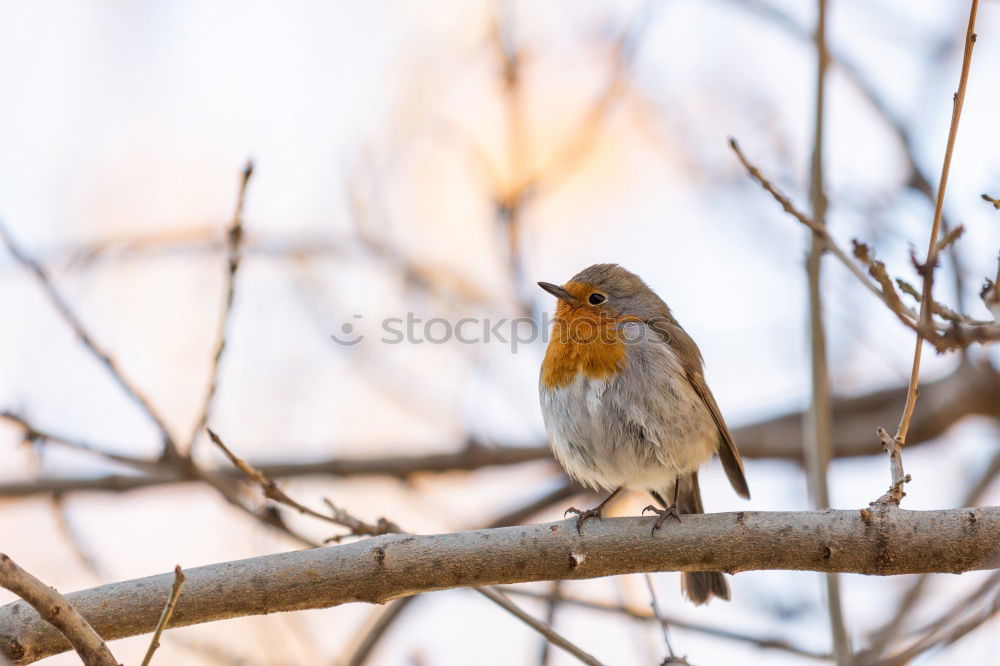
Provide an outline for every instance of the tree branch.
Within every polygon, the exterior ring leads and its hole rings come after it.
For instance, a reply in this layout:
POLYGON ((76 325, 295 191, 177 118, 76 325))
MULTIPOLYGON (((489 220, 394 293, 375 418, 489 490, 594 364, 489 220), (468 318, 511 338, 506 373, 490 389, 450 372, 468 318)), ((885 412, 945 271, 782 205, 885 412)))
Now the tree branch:
MULTIPOLYGON (((284 462, 251 462, 252 466, 271 479, 311 476, 388 476, 404 480, 413 475, 454 471, 474 471, 485 467, 513 465, 552 459, 547 445, 528 447, 501 446, 491 447, 471 441, 459 451, 408 456, 401 455, 365 458, 334 458, 310 461, 284 462)), ((910 430, 908 447, 937 438, 959 421, 970 416, 1000 417, 1000 373, 987 363, 968 362, 960 365, 952 374, 925 384, 921 389, 922 409, 914 415, 910 430)), ((874 455, 880 451, 871 438, 873 424, 888 422, 898 417, 906 396, 906 388, 895 387, 855 396, 840 396, 833 399, 833 455, 838 458, 874 455)), ((93 477, 46 478, 0 483, 0 497, 24 497, 43 494, 89 491, 122 492, 154 486, 199 481, 196 476, 163 465, 144 475, 130 476, 115 474, 93 477)), ((803 412, 793 411, 732 430, 745 458, 776 458, 802 462, 803 450, 801 439, 803 412)), ((245 477, 240 471, 228 467, 204 473, 232 479, 245 477)), ((46 433, 46 437, 68 438, 46 433)))
POLYGON ((379 518, 376 524, 370 524, 358 519, 339 508, 328 499, 324 500, 331 514, 320 513, 300 503, 288 495, 272 480, 237 456, 228 448, 214 431, 207 429, 211 441, 222 451, 232 464, 251 480, 259 485, 266 498, 294 509, 300 513, 332 524, 348 528, 350 533, 332 538, 327 541, 339 541, 343 536, 354 535, 360 536, 365 535, 376 536, 392 532, 397 533, 402 532, 398 526, 384 518, 379 518))
POLYGON ((145 394, 140 391, 123 373, 114 359, 94 339, 68 302, 50 279, 46 271, 41 265, 19 246, 4 225, 0 221, 0 236, 11 254, 39 283, 49 300, 83 345, 104 367, 127 396, 143 411, 159 430, 163 440, 163 453, 165 457, 177 457, 178 453, 176 442, 162 417, 145 394))
MULTIPOLYGON (((657 617, 649 610, 568 596, 561 596, 561 602, 567 605, 614 615, 620 615, 633 619, 653 622, 727 640, 746 643, 762 649, 771 649, 785 651, 795 655, 821 661, 830 661, 831 655, 814 652, 795 646, 783 639, 775 637, 761 637, 729 629, 695 623, 676 617, 657 617)), ((519 596, 544 601, 547 595, 518 587, 499 587, 498 589, 511 596, 519 596)))
POLYGON ((174 572, 174 580, 169 597, 165 605, 155 628, 154 633, 140 666, 148 666, 152 659, 153 655, 160 645, 159 640, 163 632, 168 626, 173 614, 174 609, 186 579, 180 565, 176 565, 174 572))
POLYGON ((582 662, 591 666, 603 666, 601 662, 569 641, 553 630, 551 626, 538 620, 513 603, 503 595, 489 587, 483 587, 476 590, 527 624, 538 632, 550 643, 568 652, 582 662))
MULTIPOLYGON (((954 147, 964 102, 973 49, 976 40, 975 23, 979 0, 972 0, 965 42, 965 47, 958 89, 953 98, 953 109, 948 138, 936 195, 935 205, 926 258, 922 269, 922 297, 920 304, 917 333, 907 398, 894 439, 901 447, 905 445, 910 423, 917 399, 921 360, 924 338, 924 331, 932 327, 932 292, 945 194, 947 186, 954 147)), ((892 488, 897 486, 897 480, 894 473, 892 488)))
POLYGON ((235 294, 236 275, 241 262, 244 235, 242 218, 247 189, 254 170, 253 161, 248 159, 241 174, 236 206, 227 236, 226 244, 228 260, 225 287, 225 297, 210 368, 207 390, 198 416, 187 443, 186 455, 192 456, 198 436, 207 423, 218 387, 218 378, 220 363, 226 347, 235 294))
MULTIPOLYGON (((8 605, 4 609, 16 609, 17 616, 23 621, 34 623, 37 627, 47 631, 64 645, 62 652, 72 646, 86 666, 120 666, 100 636, 80 613, 62 596, 53 588, 48 586, 19 566, 5 554, 0 553, 0 585, 24 599, 8 605), (29 605, 33 610, 24 607, 29 605)), ((1 649, 5 658, 15 662, 28 652, 16 635, 3 634, 1 649)))
MULTIPOLYGON (((379 603, 432 590, 560 579, 580 579, 649 571, 738 571, 771 569, 849 572, 882 575, 933 572, 959 572, 1000 567, 1000 507, 917 512, 892 508, 881 511, 748 512, 685 516, 684 522, 650 536, 648 518, 614 518, 587 524, 581 537, 572 521, 424 536, 387 535, 339 546, 284 553, 190 569, 184 596, 178 601, 172 625, 176 627, 248 615, 326 607, 355 602, 379 603)), ((107 585, 70 594, 67 598, 108 640, 153 631, 173 579, 172 572, 141 579, 107 585)), ((22 665, 68 649, 64 638, 34 614, 24 612, 23 601, 0 608, 0 652, 22 665), (14 641, 23 648, 15 656, 8 648, 14 641)))

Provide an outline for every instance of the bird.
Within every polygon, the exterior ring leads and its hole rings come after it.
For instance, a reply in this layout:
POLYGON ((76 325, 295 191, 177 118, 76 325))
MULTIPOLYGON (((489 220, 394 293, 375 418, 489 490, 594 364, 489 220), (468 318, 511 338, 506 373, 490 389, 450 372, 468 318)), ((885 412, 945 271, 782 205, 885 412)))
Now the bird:
MULTIPOLYGON (((662 508, 651 505, 643 509, 658 514, 652 529, 654 535, 668 517, 704 513, 698 481, 698 469, 717 453, 733 490, 747 500, 750 496, 742 460, 717 403, 704 378, 702 352, 674 317, 668 305, 637 275, 616 264, 595 264, 579 272, 563 286, 541 281, 537 285, 558 299, 551 334, 540 370, 539 387, 541 409, 550 446, 557 461, 571 478, 585 486, 611 494, 596 507, 582 511, 571 506, 565 514, 577 514, 577 528, 581 535, 585 519, 600 518, 604 509, 623 490, 648 492, 662 508)), ((730 599, 728 583, 720 572, 683 572, 682 591, 696 606, 715 598, 730 599)))

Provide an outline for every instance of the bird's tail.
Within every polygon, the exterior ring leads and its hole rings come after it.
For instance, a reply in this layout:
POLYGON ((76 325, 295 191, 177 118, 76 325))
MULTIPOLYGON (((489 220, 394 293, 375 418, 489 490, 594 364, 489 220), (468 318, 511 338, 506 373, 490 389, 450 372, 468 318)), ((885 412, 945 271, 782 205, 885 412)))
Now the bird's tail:
MULTIPOLYGON (((722 573, 718 572, 682 572, 682 591, 687 598, 696 605, 705 604, 715 596, 725 600, 730 600, 730 593, 728 585, 722 573)), ((693 472, 690 476, 678 478, 679 487, 677 497, 677 509, 680 514, 699 514, 704 513, 701 499, 697 472, 693 472)))

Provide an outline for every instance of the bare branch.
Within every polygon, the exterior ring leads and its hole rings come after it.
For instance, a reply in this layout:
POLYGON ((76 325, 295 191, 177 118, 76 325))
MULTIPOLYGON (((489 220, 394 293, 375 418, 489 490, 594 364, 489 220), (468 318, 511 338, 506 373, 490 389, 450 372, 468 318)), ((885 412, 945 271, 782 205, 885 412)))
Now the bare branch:
POLYGON ((160 461, 115 453, 102 446, 79 439, 51 432, 43 429, 29 421, 27 417, 8 410, 0 411, 0 419, 6 420, 20 428, 23 432, 23 437, 25 441, 33 443, 49 443, 98 456, 107 460, 131 466, 137 469, 150 472, 162 468, 160 461))
POLYGON ((655 589, 653 585, 652 578, 648 572, 643 575, 650 598, 650 607, 654 618, 660 627, 667 652, 667 660, 675 660, 676 656, 669 638, 668 628, 668 624, 664 619, 660 611, 656 596, 655 589))
POLYGON ((199 414, 187 443, 187 455, 191 457, 198 437, 208 420, 218 385, 218 376, 221 359, 225 351, 234 299, 236 275, 241 262, 244 233, 242 216, 247 188, 254 169, 253 161, 248 160, 242 172, 235 211, 227 235, 228 270, 226 274, 225 297, 211 364, 207 391, 199 414))
POLYGON ((94 339, 70 305, 53 283, 44 268, 19 246, 0 220, 0 234, 9 251, 20 264, 32 274, 64 321, 71 327, 75 335, 89 352, 100 362, 123 391, 147 416, 156 426, 162 436, 164 457, 178 457, 178 452, 176 443, 165 422, 148 399, 123 373, 114 359, 94 339))
MULTIPOLYGON (((795 646, 780 638, 765 638, 726 629, 695 623, 676 617, 661 616, 658 618, 649 610, 588 600, 563 595, 561 601, 567 605, 612 614, 625 616, 632 619, 657 622, 670 626, 727 640, 751 644, 763 649, 775 649, 811 659, 829 661, 832 655, 813 652, 795 646)), ((544 594, 515 587, 498 587, 506 594, 541 600, 545 598, 544 594)))
POLYGON ((922 630, 923 635, 912 642, 909 646, 890 656, 877 662, 882 666, 902 666, 909 663, 917 656, 935 648, 952 644, 994 617, 1000 610, 1000 594, 996 594, 986 608, 976 616, 959 621, 964 611, 975 604, 983 596, 993 591, 1000 583, 1000 572, 996 572, 969 595, 957 602, 953 607, 948 609, 936 620, 922 630))
POLYGON ((154 653, 160 645, 159 641, 163 631, 167 628, 174 611, 177 602, 186 579, 180 565, 176 565, 174 572, 174 580, 169 597, 165 605, 155 628, 152 638, 140 666, 149 666, 154 653))
MULTIPOLYGON (((259 485, 267 498, 290 507, 302 514, 336 525, 346 527, 351 530, 350 534, 360 536, 364 535, 373 536, 402 532, 398 526, 384 518, 380 518, 375 526, 353 517, 327 500, 325 502, 332 512, 328 515, 318 512, 296 501, 279 488, 277 484, 230 451, 215 432, 209 429, 207 431, 211 440, 241 472, 259 485)), ((342 537, 335 537, 336 541, 342 537)))
MULTIPOLYGON (((945 319, 951 322, 960 324, 966 317, 935 300, 931 301, 932 313, 945 319)), ((918 304, 923 301, 921 292, 908 282, 901 278, 896 278, 895 281, 901 291, 912 297, 918 304)), ((976 322, 979 323, 989 323, 987 322, 976 322)))
MULTIPOLYGON (((650 536, 650 518, 612 518, 586 525, 583 535, 577 534, 575 520, 533 525, 424 536, 386 535, 332 547, 283 553, 187 570, 188 583, 174 613, 174 627, 246 615, 324 607, 360 601, 376 603, 433 590, 558 579, 579 579, 649 571, 740 571, 765 569, 831 571, 886 575, 932 572, 959 572, 1000 567, 1000 507, 932 511, 892 511, 748 512, 685 516, 684 522, 650 536)), ((173 578, 172 573, 75 592, 67 598, 107 640, 153 631, 173 578)), ((16 661, 26 664, 67 649, 60 635, 39 618, 12 609, 16 604, 0 608, 0 635, 15 639, 23 649, 16 661)), ((9 650, 10 640, 0 642, 0 652, 9 650)))
POLYGON ((551 644, 561 648, 575 657, 580 661, 591 666, 602 666, 601 662, 556 632, 547 624, 536 619, 501 594, 488 587, 477 588, 477 591, 496 603, 545 637, 551 644))
MULTIPOLYGON (((404 480, 416 475, 456 471, 473 471, 493 466, 505 466, 552 460, 548 446, 487 446, 472 440, 467 446, 454 452, 362 458, 337 458, 289 462, 249 463, 270 479, 310 476, 356 477, 361 476, 386 476, 404 480)), ((926 383, 922 388, 922 409, 913 416, 908 446, 934 440, 956 423, 972 415, 1000 419, 1000 374, 987 363, 964 362, 951 375, 926 383)), ((833 455, 837 458, 872 455, 878 450, 871 442, 871 425, 897 417, 905 401, 906 388, 878 389, 858 396, 839 396, 833 398, 833 455)), ((43 494, 89 491, 124 492, 159 485, 198 482, 200 477, 162 466, 149 474, 130 476, 115 474, 92 477, 46 478, 0 483, 0 497, 24 497, 43 494)), ((746 458, 777 458, 803 462, 802 411, 793 411, 733 429, 734 437, 746 458)), ((202 473, 231 480, 245 477, 238 469, 226 467, 202 473)), ((545 507, 583 491, 576 486, 560 487, 545 507)))
POLYGON ((894 438, 901 446, 905 444, 917 397, 924 332, 932 327, 931 308, 934 268, 937 260, 938 246, 944 200, 953 152, 965 96, 973 48, 976 38, 974 31, 979 0, 972 0, 966 36, 964 53, 958 89, 954 97, 951 123, 937 191, 934 214, 922 279, 923 284, 918 323, 917 336, 906 403, 894 438))
MULTIPOLYGON (((80 613, 59 593, 20 567, 5 554, 0 553, 0 585, 21 597, 23 601, 6 605, 3 609, 50 632, 50 640, 57 646, 60 653, 72 646, 86 666, 120 666, 100 636, 80 613), (30 611, 27 606, 33 608, 34 612, 30 611)), ((2 648, 3 656, 10 661, 17 662, 29 654, 31 649, 18 640, 18 636, 0 632, 4 638, 2 648)))
POLYGON ((60 532, 79 562, 97 580, 104 580, 107 572, 98 559, 86 544, 82 534, 76 528, 70 519, 66 498, 59 494, 53 494, 51 505, 55 523, 60 532))
MULTIPOLYGON (((1000 341, 1000 324, 982 324, 964 316, 961 323, 953 323, 946 326, 935 321, 928 316, 925 322, 919 315, 903 305, 887 275, 876 275, 877 283, 869 279, 827 232, 825 228, 797 209, 786 195, 776 188, 745 156, 734 139, 730 139, 730 145, 751 177, 761 185, 786 211, 823 238, 827 249, 847 267, 869 291, 876 295, 903 324, 933 344, 938 352, 962 349, 976 343, 985 344, 1000 341)), ((903 412, 912 420, 912 408, 903 412)), ((856 244, 856 248, 868 250, 863 244, 856 244)), ((925 265, 933 266, 933 261, 925 265)))
POLYGON ((826 250, 831 252, 864 286, 881 300, 911 328, 915 328, 916 314, 902 307, 897 298, 893 300, 890 295, 882 292, 831 237, 825 227, 797 209, 788 197, 774 186, 745 156, 734 138, 729 138, 730 146, 750 176, 781 205, 782 209, 817 234, 823 241, 826 250))
MULTIPOLYGON (((551 581, 549 592, 545 600, 545 618, 543 622, 554 629, 556 618, 561 601, 563 581, 551 581)), ((551 662, 553 652, 551 649, 552 643, 542 634, 541 647, 538 662, 539 666, 548 666, 551 662)))
MULTIPOLYGON (((827 54, 831 64, 835 65, 845 77, 868 102, 872 108, 886 123, 899 143, 910 174, 907 185, 917 191, 933 204, 935 200, 935 192, 929 180, 924 174, 916 157, 916 141, 903 119, 893 111, 881 88, 866 76, 857 64, 851 61, 846 52, 832 52, 827 44, 827 54)), ((804 42, 810 42, 814 39, 812 33, 784 10, 760 0, 727 0, 733 7, 745 10, 766 19, 792 36, 804 42)), ((964 282, 959 253, 955 247, 950 246, 950 255, 955 268, 953 272, 956 303, 963 310, 964 282)), ((942 227, 946 232, 953 227, 946 216, 942 216, 942 227)))
POLYGON ((887 431, 880 426, 876 431, 877 436, 882 444, 884 451, 889 455, 891 476, 891 484, 889 490, 874 503, 879 504, 891 504, 898 507, 905 494, 903 490, 903 485, 911 480, 910 474, 904 474, 901 455, 902 444, 894 438, 890 437, 887 431))
POLYGON ((373 624, 367 629, 348 660, 344 662, 344 666, 363 666, 379 642, 391 626, 412 602, 419 597, 411 596, 401 598, 389 603, 387 607, 381 611, 373 624))
POLYGON ((998 265, 996 278, 993 280, 987 278, 980 293, 980 297, 994 318, 996 322, 1000 323, 1000 256, 998 256, 998 265))
MULTIPOLYGON (((832 454, 832 405, 821 284, 822 258, 827 248, 824 238, 814 233, 810 235, 810 246, 806 266, 807 287, 809 303, 809 326, 811 361, 811 403, 804 425, 804 455, 814 507, 820 509, 829 507, 828 469, 832 454)), ((826 81, 829 62, 826 33, 827 0, 817 0, 817 22, 814 37, 816 53, 816 76, 813 133, 810 167, 810 186, 809 197, 813 221, 825 230, 828 201, 825 192, 823 162, 826 81)), ((825 577, 827 606, 833 650, 838 666, 849 666, 852 652, 842 609, 841 590, 837 573, 827 573, 825 577)))

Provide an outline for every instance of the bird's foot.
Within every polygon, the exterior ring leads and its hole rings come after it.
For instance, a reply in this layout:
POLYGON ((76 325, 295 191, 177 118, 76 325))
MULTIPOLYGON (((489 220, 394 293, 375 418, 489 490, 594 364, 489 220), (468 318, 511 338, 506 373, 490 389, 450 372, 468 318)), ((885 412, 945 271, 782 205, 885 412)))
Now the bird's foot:
POLYGON ((570 514, 574 514, 577 515, 577 523, 576 525, 578 533, 582 535, 582 527, 585 520, 589 518, 596 518, 600 520, 602 517, 603 505, 592 509, 580 510, 573 507, 568 508, 564 513, 564 517, 570 514))
POLYGON ((677 522, 681 522, 681 518, 677 508, 677 504, 675 503, 666 509, 660 509, 653 505, 649 505, 644 508, 642 512, 643 516, 648 511, 657 514, 657 518, 651 531, 651 535, 655 533, 663 524, 667 519, 671 517, 677 520, 677 522))

